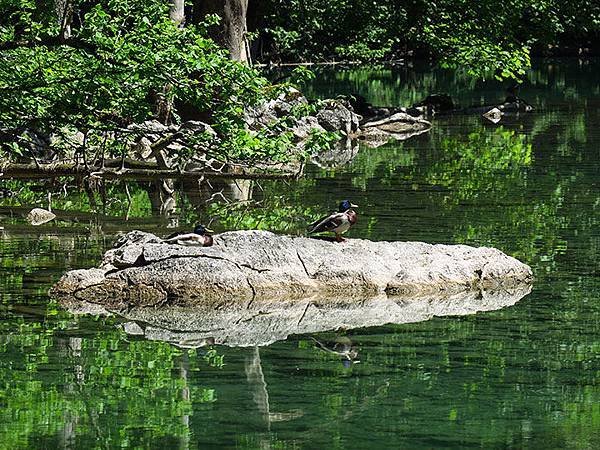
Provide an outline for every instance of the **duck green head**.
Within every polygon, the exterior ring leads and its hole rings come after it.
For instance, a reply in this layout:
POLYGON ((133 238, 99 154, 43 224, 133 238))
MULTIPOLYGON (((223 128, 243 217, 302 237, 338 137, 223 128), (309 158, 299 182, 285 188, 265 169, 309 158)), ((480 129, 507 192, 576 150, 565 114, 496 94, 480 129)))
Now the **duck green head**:
POLYGON ((348 200, 343 200, 339 205, 339 212, 345 212, 351 209, 352 208, 356 208, 359 206, 352 203, 348 200))
POLYGON ((195 226, 194 230, 194 234, 197 234, 202 236, 206 234, 207 233, 213 233, 213 230, 209 229, 203 225, 201 224, 199 224, 195 226))

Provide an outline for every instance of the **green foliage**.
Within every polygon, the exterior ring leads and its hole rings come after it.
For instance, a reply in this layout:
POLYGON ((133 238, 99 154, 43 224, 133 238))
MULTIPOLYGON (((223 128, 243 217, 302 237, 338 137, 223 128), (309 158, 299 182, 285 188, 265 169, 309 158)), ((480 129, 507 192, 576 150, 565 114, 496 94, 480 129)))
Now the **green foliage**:
POLYGON ((304 66, 298 66, 293 69, 290 75, 290 83, 296 86, 301 86, 305 84, 310 81, 314 80, 316 76, 314 72, 304 66))
POLYGON ((49 270, 57 276, 68 267, 82 267, 94 264, 108 245, 102 238, 92 239, 85 235, 40 236, 34 234, 12 240, 0 237, 0 273, 0 405, 0 448, 57 447, 53 438, 71 427, 72 436, 64 435, 66 439, 78 439, 78 446, 89 448, 112 448, 130 445, 146 448, 169 436, 186 437, 190 431, 184 420, 191 412, 194 405, 211 405, 220 398, 214 388, 190 380, 194 372, 213 370, 217 373, 224 364, 223 354, 214 348, 183 351, 166 342, 155 342, 126 334, 114 318, 94 316, 73 316, 55 303, 48 300, 47 292, 56 277, 48 277, 49 270), (91 441, 82 442, 86 435, 91 441))
POLYGON ((67 211, 103 213, 108 216, 133 218, 140 217, 148 217, 153 212, 147 184, 127 181, 129 195, 125 192, 123 182, 107 182, 96 189, 91 189, 89 193, 80 185, 64 180, 58 179, 53 182, 42 182, 18 180, 4 180, 0 182, 0 188, 10 191, 12 195, 0 199, 0 207, 48 207, 48 192, 52 193, 52 208, 61 211, 67 211))
MULTIPOLYGON (((179 121, 181 110, 190 111, 212 124, 224 144, 219 150, 221 158, 266 158, 283 155, 289 139, 260 135, 248 138, 242 119, 244 108, 263 100, 269 95, 268 83, 255 69, 231 60, 225 51, 205 36, 205 24, 179 27, 169 19, 169 2, 133 0, 100 0, 93 3, 78 1, 73 2, 75 18, 68 36, 62 35, 52 7, 25 0, 3 0, 6 12, 0 22, 0 131, 6 144, 0 146, 6 152, 16 155, 33 140, 26 130, 32 130, 41 135, 53 135, 52 147, 59 153, 69 146, 59 136, 68 136, 79 130, 85 134, 84 141, 73 146, 107 147, 111 154, 120 155, 124 150, 123 138, 114 140, 112 132, 121 130, 126 125, 156 118, 164 122, 179 121)), ((191 155, 181 154, 182 160, 191 155)), ((207 19, 214 23, 212 16, 207 19)))
POLYGON ((520 179, 522 168, 532 165, 532 146, 524 135, 500 127, 491 132, 483 131, 470 133, 465 139, 455 138, 445 138, 440 142, 439 159, 433 163, 427 180, 430 184, 452 189, 455 194, 451 200, 455 205, 465 200, 472 200, 480 195, 490 195, 497 188, 503 189, 507 186, 494 181, 501 172, 504 181, 520 179))
POLYGON ((57 434, 71 421, 77 422, 78 433, 98 433, 97 438, 103 440, 100 449, 171 436, 185 436, 189 431, 181 419, 192 412, 192 402, 210 404, 218 400, 214 389, 197 386, 188 386, 187 378, 172 376, 184 367, 195 371, 208 366, 218 367, 224 363, 214 349, 199 358, 189 359, 171 344, 130 339, 121 331, 116 330, 114 321, 95 318, 77 319, 51 306, 38 320, 24 320, 19 316, 11 316, 10 322, 3 321, 2 334, 11 336, 0 348, 3 362, 10 356, 10 364, 0 363, 0 401, 3 406, 0 416, 0 436, 5 448, 27 448, 37 434, 57 434), (92 340, 75 337, 62 337, 64 333, 76 333, 80 322, 86 327, 106 327, 92 340), (67 391, 57 388, 54 378, 48 377, 59 360, 62 369, 54 376, 71 387, 67 391), (9 322, 13 330, 6 328, 9 322), (138 430, 145 430, 141 436, 138 430))
POLYGON ((487 0, 441 0, 436 2, 393 0, 376 1, 362 0, 269 0, 270 10, 263 34, 265 40, 272 43, 271 50, 262 58, 298 61, 304 60, 342 59, 358 61, 384 60, 401 57, 408 50, 431 54, 444 65, 458 67, 473 75, 485 77, 491 72, 497 78, 519 78, 529 66, 529 52, 532 47, 544 52, 552 46, 571 45, 589 46, 600 34, 600 6, 581 0, 566 3, 558 0, 509 0, 502 2, 487 0))
POLYGON ((273 59, 296 60, 308 61, 333 58, 346 58, 366 60, 391 56, 392 44, 396 42, 396 37, 406 22, 406 11, 402 8, 398 8, 390 2, 377 2, 365 0, 343 1, 314 0, 310 1, 294 0, 270 0, 268 3, 269 11, 263 35, 273 43, 272 52, 266 56, 273 59))
POLYGON ((332 132, 324 130, 317 130, 313 129, 310 134, 305 143, 304 149, 307 155, 311 155, 316 154, 324 150, 329 148, 341 139, 343 138, 341 132, 332 132))
POLYGON ((374 49, 369 46, 368 43, 362 42, 353 43, 346 46, 342 46, 336 47, 335 51, 341 58, 353 61, 359 61, 363 62, 372 61, 379 61, 383 60, 392 53, 394 41, 390 39, 383 46, 374 49))

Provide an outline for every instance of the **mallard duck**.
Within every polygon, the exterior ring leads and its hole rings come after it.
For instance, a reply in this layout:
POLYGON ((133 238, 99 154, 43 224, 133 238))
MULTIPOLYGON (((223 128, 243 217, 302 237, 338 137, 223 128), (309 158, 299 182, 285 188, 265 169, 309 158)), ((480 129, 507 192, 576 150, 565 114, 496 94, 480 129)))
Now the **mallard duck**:
POLYGON ((192 233, 174 233, 163 240, 163 242, 170 244, 176 244, 186 246, 202 246, 207 247, 213 245, 213 237, 209 234, 205 234, 214 232, 202 225, 196 225, 192 233))
POLYGON ((351 208, 357 208, 358 206, 345 199, 339 205, 338 211, 320 219, 308 226, 308 233, 311 234, 325 232, 334 232, 337 243, 344 241, 342 234, 349 230, 351 226, 357 222, 357 213, 351 208))

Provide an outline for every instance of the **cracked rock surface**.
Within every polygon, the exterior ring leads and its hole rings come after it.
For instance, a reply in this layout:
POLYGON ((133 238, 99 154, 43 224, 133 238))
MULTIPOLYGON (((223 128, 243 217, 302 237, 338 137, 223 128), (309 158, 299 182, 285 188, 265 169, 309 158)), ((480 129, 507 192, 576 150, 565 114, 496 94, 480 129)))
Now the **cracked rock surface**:
POLYGON ((528 266, 494 248, 478 248, 462 245, 435 245, 418 242, 375 242, 352 238, 342 243, 299 237, 282 236, 263 231, 236 231, 215 235, 213 247, 186 247, 162 243, 161 239, 149 233, 134 231, 120 239, 117 248, 107 251, 99 268, 68 271, 51 290, 52 296, 116 307, 182 305, 189 306, 198 305, 218 307, 226 302, 248 305, 255 301, 295 301, 316 297, 351 302, 377 297, 405 297, 428 295, 450 295, 466 292, 507 289, 532 282, 532 272, 528 266))

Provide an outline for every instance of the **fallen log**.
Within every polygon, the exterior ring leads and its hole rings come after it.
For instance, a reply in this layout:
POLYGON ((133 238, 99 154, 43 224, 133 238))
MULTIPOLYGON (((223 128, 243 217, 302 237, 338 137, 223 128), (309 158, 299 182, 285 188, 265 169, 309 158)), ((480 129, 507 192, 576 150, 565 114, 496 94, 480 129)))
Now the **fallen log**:
POLYGON ((83 177, 93 177, 103 179, 133 179, 143 181, 147 180, 166 179, 192 180, 207 179, 291 179, 296 178, 299 174, 292 173, 250 172, 243 169, 229 172, 206 171, 202 170, 194 171, 182 171, 174 169, 128 168, 123 169, 106 167, 88 166, 58 163, 54 164, 25 164, 9 163, 0 167, 0 177, 16 179, 39 179, 54 178, 66 176, 83 177))

